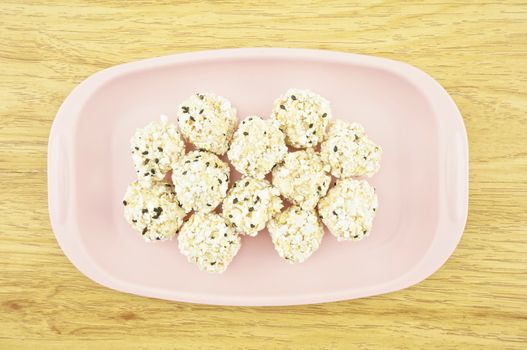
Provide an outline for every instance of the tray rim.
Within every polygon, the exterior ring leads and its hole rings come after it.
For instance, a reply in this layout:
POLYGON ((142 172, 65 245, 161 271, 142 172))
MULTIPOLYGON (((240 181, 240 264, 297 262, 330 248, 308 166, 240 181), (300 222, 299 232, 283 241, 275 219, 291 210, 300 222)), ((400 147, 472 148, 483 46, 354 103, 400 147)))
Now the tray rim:
POLYGON ((462 236, 468 215, 468 139, 463 119, 454 101, 442 86, 426 73, 415 67, 399 61, 373 56, 324 50, 281 48, 237 48, 174 54, 117 65, 94 73, 74 88, 61 105, 51 127, 48 143, 48 204, 51 226, 59 245, 72 264, 85 275, 97 283, 116 290, 133 294, 176 301, 217 305, 256 306, 278 306, 308 304, 338 301, 382 294, 406 288, 418 283, 430 276, 442 266, 454 251, 462 236), (73 142, 72 137, 61 131, 74 127, 78 114, 93 92, 111 80, 127 72, 192 61, 236 58, 263 58, 296 59, 342 63, 353 63, 389 71, 412 83, 427 99, 435 114, 444 117, 436 118, 439 130, 446 129, 456 132, 450 139, 446 139, 444 132, 439 134, 439 148, 447 150, 440 159, 439 194, 439 216, 436 232, 449 232, 442 235, 436 233, 430 246, 421 259, 414 267, 396 279, 369 288, 341 290, 330 293, 319 293, 291 296, 217 295, 213 293, 187 293, 163 290, 138 285, 120 280, 101 268, 86 252, 79 238, 79 233, 67 212, 75 212, 76 207, 68 207, 68 203, 73 203, 76 194, 68 186, 68 178, 73 169, 66 152, 73 142), (61 193, 60 187, 66 188, 61 193))

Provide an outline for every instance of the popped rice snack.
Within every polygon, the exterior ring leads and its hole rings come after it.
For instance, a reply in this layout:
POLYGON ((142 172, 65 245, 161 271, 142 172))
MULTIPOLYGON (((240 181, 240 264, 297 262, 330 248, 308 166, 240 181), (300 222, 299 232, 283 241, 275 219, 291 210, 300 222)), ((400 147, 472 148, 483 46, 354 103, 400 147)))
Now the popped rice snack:
POLYGON ((263 179, 267 173, 269 173, 274 166, 284 158, 287 152, 287 148, 284 135, 273 120, 264 120, 257 116, 249 116, 241 122, 233 137, 229 150, 227 154, 234 167, 243 175, 263 179))
POLYGON ((202 150, 190 152, 182 158, 178 162, 173 170, 172 179, 178 199, 187 213, 191 210, 209 212, 214 210, 222 201, 225 197, 227 192, 230 175, 230 167, 215 154, 202 150))
POLYGON ((189 262, 197 264, 199 270, 215 273, 221 273, 225 270, 239 250, 241 245, 240 237, 235 232, 225 221, 219 214, 199 212, 193 214, 189 220, 184 224, 178 236, 179 249, 182 254, 186 256, 189 262))
POLYGON ((349 178, 345 179, 339 179, 334 187, 328 192, 327 196, 321 199, 318 205, 318 211, 321 219, 338 241, 349 240, 360 240, 369 234, 378 205, 377 196, 373 187, 364 180, 356 180, 349 178))
POLYGON ((169 240, 175 235, 183 223, 185 213, 176 197, 172 184, 163 181, 152 183, 150 187, 138 181, 131 183, 128 187, 123 200, 125 220, 137 231, 141 233, 145 241, 164 240, 169 240))
POLYGON ((222 155, 227 151, 237 123, 236 110, 226 98, 210 93, 198 93, 191 96, 178 107, 178 114, 179 126, 184 137, 194 144, 196 148, 209 151, 218 155, 222 155))
POLYGON ((308 210, 304 210, 297 206, 291 206, 283 212, 274 217, 269 223, 268 227, 274 246, 280 257, 292 263, 299 263, 303 262, 308 258, 319 248, 324 232, 323 227, 314 209, 308 210))
POLYGON ((266 180, 244 177, 237 181, 229 191, 222 205, 224 217, 229 224, 234 227, 235 231, 251 236, 256 236, 259 231, 265 228, 266 223, 276 214, 280 211, 283 206, 279 191, 266 180))
POLYGON ((130 142, 132 153, 132 160, 139 180, 148 183, 163 180, 167 172, 171 170, 173 166, 185 153, 185 145, 175 124, 168 122, 167 116, 161 115, 161 122, 152 122, 145 127, 136 131, 130 142))
POLYGON ((294 89, 289 89, 285 94, 276 100, 271 118, 279 122, 280 128, 285 133, 285 140, 287 145, 297 148, 315 147, 319 142, 323 140, 327 126, 332 115, 329 102, 319 95, 308 90, 294 89))
POLYGON ((329 166, 323 163, 319 154, 312 149, 307 149, 294 152, 287 154, 283 162, 275 167, 272 173, 272 182, 274 186, 278 188, 280 192, 283 196, 304 209, 311 209, 315 207, 320 199, 326 194, 330 184, 331 178, 327 173, 329 170, 329 166))
POLYGON ((338 178, 342 178, 354 176, 364 176, 371 177, 379 170, 382 151, 381 147, 368 138, 363 127, 359 124, 355 123, 348 123, 341 120, 337 120, 332 123, 331 122, 326 140, 321 143, 321 156, 324 162, 331 166, 331 174, 338 178))

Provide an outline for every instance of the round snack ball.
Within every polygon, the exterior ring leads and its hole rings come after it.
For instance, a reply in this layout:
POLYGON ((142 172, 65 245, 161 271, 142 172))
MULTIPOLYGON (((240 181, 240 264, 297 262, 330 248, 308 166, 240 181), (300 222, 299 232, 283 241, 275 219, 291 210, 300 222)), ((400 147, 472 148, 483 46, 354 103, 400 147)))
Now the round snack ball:
POLYGON ((272 182, 274 186, 278 188, 281 194, 289 200, 305 209, 311 209, 316 206, 320 198, 325 195, 329 187, 331 178, 326 172, 329 171, 329 166, 325 165, 322 161, 319 154, 312 149, 309 149, 288 153, 283 162, 274 168, 272 175, 272 182))
POLYGON ((184 137, 186 138, 199 149, 210 151, 218 155, 223 155, 227 150, 235 128, 237 120, 236 115, 236 109, 232 107, 230 101, 223 97, 210 93, 199 93, 193 95, 179 106, 178 113, 179 125, 184 137))
POLYGON ((375 193, 375 189, 364 180, 356 180, 349 178, 338 180, 335 186, 328 192, 327 196, 321 199, 318 205, 318 209, 320 217, 325 225, 329 228, 330 232, 340 241, 347 240, 360 240, 369 234, 378 205, 377 196, 375 193))
POLYGON ((244 233, 250 236, 256 236, 258 232, 264 228, 266 223, 277 213, 282 209, 282 201, 279 196, 279 191, 266 180, 246 177, 237 181, 229 191, 227 196, 223 202, 223 216, 230 225, 234 227, 237 232, 244 233))
POLYGON ((163 179, 167 172, 171 170, 173 166, 185 153, 185 146, 175 124, 167 122, 167 116, 161 115, 161 122, 152 122, 145 127, 136 131, 130 142, 132 153, 132 159, 139 180, 147 182, 158 181, 163 179))
POLYGON ((228 226, 223 217, 214 213, 206 213, 200 212, 192 215, 188 221, 183 226, 178 236, 179 249, 181 253, 187 257, 188 261, 197 264, 200 270, 209 272, 222 273, 227 267, 239 250, 241 245, 240 237, 236 234, 232 227, 228 226))
POLYGON ((187 213, 191 210, 209 212, 214 210, 222 201, 226 195, 228 187, 230 169, 228 165, 212 153, 204 151, 192 151, 180 159, 173 170, 172 175, 172 179, 178 199, 187 213))
POLYGON ((331 112, 329 102, 319 95, 307 90, 293 89, 289 89, 285 94, 275 101, 274 109, 270 117, 279 122, 280 128, 285 134, 285 140, 288 145, 297 148, 315 147, 323 138, 325 134, 325 130, 331 117, 331 112))
POLYGON ((308 258, 319 248, 324 232, 323 228, 314 209, 308 210, 304 210, 297 206, 291 206, 283 212, 274 217, 270 222, 268 226, 269 231, 276 250, 281 257, 291 263, 300 263, 304 261, 308 258))
POLYGON ((356 123, 349 123, 339 120, 337 120, 330 125, 328 134, 325 141, 321 144, 321 156, 324 162, 330 165, 332 175, 338 178, 342 178, 354 176, 365 176, 370 177, 376 173, 379 169, 382 150, 380 146, 376 144, 367 137, 363 127, 356 123))
POLYGON ((251 116, 242 121, 234 135, 230 148, 227 154, 234 167, 244 175, 259 178, 263 178, 279 162, 284 158, 287 152, 283 133, 279 129, 275 121, 269 120, 264 120, 256 116, 251 116))
POLYGON ((167 240, 172 238, 177 232, 183 223, 185 213, 175 195, 172 184, 163 181, 152 183, 149 187, 143 183, 136 181, 129 185, 125 194, 123 202, 125 219, 133 228, 141 233, 145 241, 162 240, 167 240))

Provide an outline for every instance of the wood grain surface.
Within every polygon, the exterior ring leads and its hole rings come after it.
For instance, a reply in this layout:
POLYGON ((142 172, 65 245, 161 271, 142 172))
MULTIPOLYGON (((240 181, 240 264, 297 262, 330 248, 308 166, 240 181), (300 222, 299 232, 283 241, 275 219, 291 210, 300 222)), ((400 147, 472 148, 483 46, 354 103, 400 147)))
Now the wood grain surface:
POLYGON ((419 2, 371 1, 359 5, 342 1, 177 1, 166 4, 150 1, 123 2, 119 1, 0 1, 0 349, 105 349, 256 349, 260 348, 277 349, 527 349, 527 2, 435 1, 419 2), (374 55, 405 61, 428 72, 446 88, 461 110, 468 132, 470 148, 470 211, 465 233, 457 250, 439 271, 418 285, 402 291, 365 299, 308 306, 260 308, 250 307, 217 307, 170 302, 123 294, 95 284, 74 268, 58 247, 48 221, 46 178, 47 138, 53 118, 63 100, 78 83, 100 69, 138 59, 206 49, 255 46, 319 48, 374 55))

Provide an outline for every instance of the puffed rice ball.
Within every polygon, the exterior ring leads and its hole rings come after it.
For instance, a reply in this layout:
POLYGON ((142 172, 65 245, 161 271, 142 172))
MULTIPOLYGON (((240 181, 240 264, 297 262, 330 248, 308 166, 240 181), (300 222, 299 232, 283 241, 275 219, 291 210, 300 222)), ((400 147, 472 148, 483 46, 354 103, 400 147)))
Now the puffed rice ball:
POLYGON ((346 179, 339 179, 334 187, 328 192, 327 196, 321 199, 318 205, 318 209, 320 217, 325 225, 329 228, 330 232, 336 237, 338 241, 349 240, 360 240, 369 234, 378 205, 377 196, 373 187, 364 180, 356 180, 350 178, 346 179))
POLYGON ((229 144, 237 123, 236 110, 226 98, 210 93, 199 93, 193 95, 187 100, 180 105, 178 111, 179 125, 184 137, 188 139, 196 148, 209 151, 221 156, 228 150, 229 144))
POLYGON ((305 209, 311 209, 316 206, 320 198, 324 196, 329 188, 331 178, 327 173, 330 167, 323 163, 318 153, 310 149, 293 152, 287 154, 283 162, 275 167, 272 173, 272 182, 274 186, 278 188, 281 194, 286 198, 305 209))
POLYGON ((184 209, 187 213, 192 210, 209 212, 214 210, 222 201, 226 195, 228 187, 230 170, 229 166, 214 154, 206 151, 192 151, 179 160, 172 172, 172 178, 177 196, 184 209))
POLYGON ((259 178, 263 178, 279 162, 284 158, 287 152, 283 133, 279 129, 275 121, 271 120, 264 120, 257 116, 251 116, 243 120, 234 134, 230 148, 227 154, 234 167, 244 175, 259 178))
POLYGON ((173 166, 185 153, 185 146, 176 125, 168 122, 166 115, 161 115, 161 122, 152 122, 145 127, 136 131, 130 142, 132 153, 132 160, 139 180, 149 183, 153 181, 158 181, 163 179, 167 172, 171 170, 173 166))
POLYGON ((200 212, 192 215, 190 219, 184 224, 178 236, 179 249, 182 254, 186 256, 189 262, 197 264, 200 270, 215 273, 221 273, 225 270, 239 250, 241 245, 240 237, 235 233, 234 229, 225 222, 224 218, 217 214, 200 212))
POLYGON ((134 229, 140 232, 145 241, 162 240, 167 240, 172 238, 177 232, 183 223, 185 213, 175 195, 172 184, 163 181, 152 183, 151 186, 147 186, 143 183, 136 181, 129 185, 125 194, 123 202, 125 219, 134 229))
POLYGON ((268 227, 274 246, 280 257, 292 263, 299 263, 303 262, 308 258, 319 248, 324 232, 323 227, 314 209, 308 210, 304 210, 297 206, 291 206, 283 212, 274 217, 269 223, 268 227))
POLYGON ((330 125, 327 137, 321 146, 321 156, 324 162, 330 165, 332 175, 338 178, 342 178, 354 176, 364 176, 371 177, 379 170, 382 151, 381 147, 368 138, 363 127, 359 124, 355 123, 349 123, 339 120, 337 120, 330 125))
POLYGON ((258 231, 262 230, 270 219, 282 209, 282 201, 279 196, 279 191, 266 180, 244 177, 235 183, 229 191, 227 196, 223 202, 223 215, 228 223, 235 228, 237 232, 244 233, 250 236, 256 236, 258 231))
POLYGON ((288 145, 297 148, 315 147, 324 137, 326 128, 331 117, 330 105, 328 101, 319 95, 307 90, 293 89, 289 89, 285 94, 275 101, 275 103, 271 118, 278 121, 280 125, 280 129, 285 133, 285 140, 288 145))

